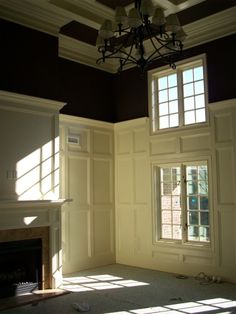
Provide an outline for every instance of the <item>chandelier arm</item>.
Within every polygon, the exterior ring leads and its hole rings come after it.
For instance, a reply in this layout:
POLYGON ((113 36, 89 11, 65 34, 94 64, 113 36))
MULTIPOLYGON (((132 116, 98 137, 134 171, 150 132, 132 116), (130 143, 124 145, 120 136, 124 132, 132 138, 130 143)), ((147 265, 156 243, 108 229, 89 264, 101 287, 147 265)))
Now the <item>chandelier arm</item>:
POLYGON ((164 63, 168 64, 173 68, 175 68, 175 66, 174 62, 171 61, 169 57, 175 53, 180 52, 182 48, 181 47, 182 44, 180 40, 175 40, 175 42, 178 42, 180 49, 179 51, 178 48, 169 47, 168 45, 170 42, 170 38, 168 34, 162 34, 167 38, 162 39, 157 37, 157 35, 152 32, 151 33, 151 29, 148 24, 147 26, 146 24, 146 28, 150 38, 150 40, 155 50, 150 56, 146 59, 147 63, 152 61, 157 60, 161 58, 163 59, 164 63), (170 51, 168 52, 163 54, 160 50, 164 47, 170 51), (155 38, 157 42, 162 46, 158 48, 157 48, 155 43, 153 39, 153 37, 155 38), (159 54, 156 56, 154 55, 159 54))

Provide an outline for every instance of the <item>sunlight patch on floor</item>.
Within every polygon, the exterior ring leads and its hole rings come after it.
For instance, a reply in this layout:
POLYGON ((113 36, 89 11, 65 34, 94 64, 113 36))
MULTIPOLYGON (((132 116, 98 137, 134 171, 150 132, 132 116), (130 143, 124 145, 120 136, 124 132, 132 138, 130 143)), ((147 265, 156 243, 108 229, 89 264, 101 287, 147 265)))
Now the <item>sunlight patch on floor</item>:
POLYGON ((110 312, 105 314, 122 314, 126 313, 141 314, 152 314, 157 313, 162 314, 179 314, 204 313, 208 312, 220 314, 228 314, 235 313, 236 302, 228 299, 220 298, 213 298, 215 299, 210 299, 193 302, 187 302, 170 305, 161 306, 144 308, 118 312, 110 312), (225 312, 219 312, 220 310, 225 308, 235 308, 231 311, 225 312))
POLYGON ((63 280, 63 285, 61 288, 71 292, 76 292, 96 290, 117 289, 127 287, 133 287, 149 285, 149 283, 142 282, 134 280, 126 280, 123 278, 107 274, 103 274, 105 275, 82 276, 64 277, 63 280))

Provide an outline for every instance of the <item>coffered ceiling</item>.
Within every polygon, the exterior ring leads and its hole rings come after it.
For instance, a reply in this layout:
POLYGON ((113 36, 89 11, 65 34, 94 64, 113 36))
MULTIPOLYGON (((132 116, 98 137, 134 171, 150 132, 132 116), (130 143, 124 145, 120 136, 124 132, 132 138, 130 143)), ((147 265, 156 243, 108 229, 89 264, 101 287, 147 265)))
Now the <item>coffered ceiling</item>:
MULTIPOLYGON (((114 21, 114 10, 116 6, 121 5, 126 7, 127 11, 134 5, 134 1, 130 0, 20 0, 0 0, 0 18, 6 19, 20 24, 58 37, 59 41, 59 56, 65 58, 107 71, 112 72, 116 72, 116 66, 112 61, 101 66, 96 65, 96 60, 99 56, 95 46, 97 32, 104 19, 110 19, 114 21)), ((209 41, 232 34, 236 32, 236 0, 152 0, 155 6, 159 6, 163 8, 166 16, 172 13, 177 13, 182 26, 187 34, 187 39, 183 47, 188 48, 209 41)))

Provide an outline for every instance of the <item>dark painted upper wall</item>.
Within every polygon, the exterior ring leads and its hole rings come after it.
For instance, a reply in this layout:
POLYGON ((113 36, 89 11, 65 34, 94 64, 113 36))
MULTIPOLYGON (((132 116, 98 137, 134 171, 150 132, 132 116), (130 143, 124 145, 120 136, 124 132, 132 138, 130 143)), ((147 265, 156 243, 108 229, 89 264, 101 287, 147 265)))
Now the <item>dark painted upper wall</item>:
POLYGON ((62 109, 61 113, 74 115, 106 121, 113 122, 115 121, 113 102, 114 103, 113 87, 114 75, 102 71, 58 57, 58 42, 57 38, 19 25, 2 20, 0 20, 0 35, 1 47, 0 51, 1 55, 0 60, 1 77, 0 82, 0 89, 29 95, 67 102, 67 105, 62 109))
MULTIPOLYGON (((58 57, 58 43, 57 38, 4 20, 0 20, 0 31, 1 49, 0 66, 1 72, 0 89, 45 98, 67 102, 67 106, 62 109, 62 113, 105 121, 112 122, 122 121, 141 117, 148 116, 148 100, 147 77, 146 73, 142 75, 136 67, 118 74, 114 75, 58 57)), ((234 60, 236 53, 236 34, 222 39, 183 51, 183 58, 185 58, 204 53, 207 55, 208 89, 209 103, 227 99, 236 98, 236 65, 234 60)), ((155 63, 152 67, 157 67, 162 65, 155 63)))

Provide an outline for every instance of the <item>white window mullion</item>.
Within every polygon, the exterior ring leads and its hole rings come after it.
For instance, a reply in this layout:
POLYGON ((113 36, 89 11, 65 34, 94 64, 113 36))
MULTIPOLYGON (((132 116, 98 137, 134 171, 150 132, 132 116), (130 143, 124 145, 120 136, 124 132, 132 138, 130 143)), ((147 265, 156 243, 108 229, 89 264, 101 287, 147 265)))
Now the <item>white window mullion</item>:
POLYGON ((181 128, 184 124, 184 109, 183 92, 183 84, 182 75, 182 71, 178 71, 177 73, 178 87, 178 98, 179 114, 179 125, 181 128))
POLYGON ((186 194, 187 194, 186 187, 186 169, 185 165, 181 165, 181 200, 182 218, 182 242, 185 243, 187 242, 188 225, 187 216, 187 211, 186 194))

